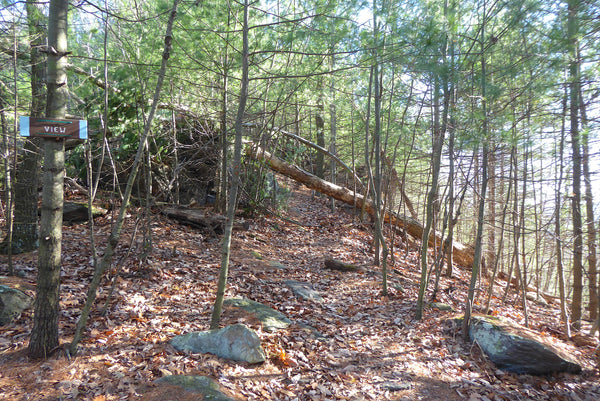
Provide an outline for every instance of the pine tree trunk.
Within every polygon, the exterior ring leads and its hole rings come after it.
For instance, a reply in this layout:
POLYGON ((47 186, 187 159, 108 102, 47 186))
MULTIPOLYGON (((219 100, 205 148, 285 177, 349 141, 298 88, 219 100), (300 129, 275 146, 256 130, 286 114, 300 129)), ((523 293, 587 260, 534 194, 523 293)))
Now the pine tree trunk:
MULTIPOLYGON (((39 172, 42 153, 42 141, 38 138, 30 138, 25 141, 20 165, 16 172, 14 187, 14 199, 17 200, 14 207, 13 226, 11 238, 12 248, 11 253, 28 252, 38 248, 38 198, 39 172)), ((26 6, 30 42, 31 88, 32 99, 30 113, 30 117, 43 117, 46 102, 45 97, 46 66, 45 57, 41 51, 41 46, 45 44, 46 34, 45 17, 34 1, 28 0, 26 6)), ((7 237, 2 245, 2 251, 7 251, 7 237)))
POLYGON ((582 314, 583 264, 583 234, 581 208, 581 155, 579 125, 579 71, 580 67, 578 57, 578 6, 579 0, 568 0, 568 35, 567 33, 569 56, 569 84, 570 106, 570 129, 573 163, 572 203, 573 235, 573 292, 571 310, 571 317, 574 329, 580 329, 582 314))
MULTIPOLYGON (((44 146, 43 188, 40 227, 40 244, 34 319, 28 351, 28 356, 34 359, 47 358, 59 344, 58 329, 58 319, 60 295, 59 291, 60 283, 62 226, 64 171, 64 140, 45 139, 44 146)), ((68 95, 66 70, 67 60, 67 17, 69 4, 68 0, 51 0, 49 14, 48 49, 55 49, 48 52, 47 99, 46 116, 50 118, 65 118, 68 95)))
MULTIPOLYGON (((436 115, 433 130, 433 149, 431 157, 432 179, 431 186, 427 195, 426 212, 426 221, 422 239, 422 244, 420 252, 421 277, 416 308, 415 320, 421 320, 425 294, 429 280, 428 275, 428 253, 429 241, 425 240, 429 237, 432 230, 435 232, 434 220, 437 210, 435 203, 438 201, 438 187, 441 165, 441 161, 444 136, 439 123, 439 107, 436 107, 436 115)), ((439 83, 434 84, 434 92, 435 103, 439 105, 439 83)))
POLYGON ((235 137, 233 161, 233 170, 228 200, 227 215, 222 243, 221 264, 216 297, 211 318, 210 329, 218 329, 220 321, 228 276, 230 256, 230 248, 236 208, 241 172, 241 159, 243 128, 244 117, 248 95, 249 77, 249 54, 248 33, 249 29, 248 22, 248 12, 249 7, 248 0, 244 1, 242 38, 243 42, 242 57, 242 75, 239 101, 235 125, 235 137))
POLYGON ((480 268, 483 244, 483 230, 485 215, 486 194, 488 181, 488 130, 486 90, 487 81, 486 72, 485 36, 486 32, 486 1, 484 0, 483 5, 483 17, 481 29, 481 38, 480 42, 481 48, 481 85, 482 107, 482 127, 483 153, 481 183, 481 189, 479 194, 478 213, 473 264, 470 283, 465 304, 465 313, 462 328, 462 336, 464 341, 467 341, 469 337, 470 321, 476 284, 478 279, 480 268))
MULTIPOLYGON (((324 119, 322 113, 324 109, 323 102, 323 88, 322 77, 319 77, 318 86, 319 95, 319 99, 317 107, 317 113, 315 116, 316 138, 316 144, 322 148, 326 148, 325 147, 324 119)), ((324 155, 319 152, 316 154, 315 167, 315 175, 320 178, 324 180, 324 174, 325 170, 324 163, 324 155)))
POLYGON ((561 219, 562 191, 562 185, 564 169, 563 170, 565 139, 565 123, 567 108, 567 94, 566 92, 563 101, 563 113, 561 135, 558 152, 559 160, 556 164, 557 174, 557 178, 555 190, 555 228, 554 232, 555 236, 556 258, 556 262, 560 300, 561 319, 564 325, 566 335, 569 339, 571 335, 571 331, 567 307, 567 303, 565 291, 565 283, 563 257, 563 244, 561 231, 562 217, 561 219))
POLYGON ((580 85, 579 90, 579 100, 581 115, 581 124, 583 129, 582 144, 583 155, 582 156, 582 164, 585 187, 586 225, 587 234, 588 264, 588 288, 589 302, 588 307, 590 320, 596 321, 598 317, 598 288, 597 253, 596 249, 597 245, 597 230, 595 225, 592 183, 590 168, 589 134, 587 128, 587 117, 585 104, 580 85))

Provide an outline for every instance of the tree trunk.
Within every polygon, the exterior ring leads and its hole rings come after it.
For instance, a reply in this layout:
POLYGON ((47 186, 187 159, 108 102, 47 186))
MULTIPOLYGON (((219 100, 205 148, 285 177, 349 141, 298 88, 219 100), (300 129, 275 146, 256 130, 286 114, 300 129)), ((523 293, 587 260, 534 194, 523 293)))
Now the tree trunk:
MULTIPOLYGON (((528 282, 527 281, 527 268, 526 255, 525 238, 526 234, 525 227, 526 222, 525 219, 525 202, 527 194, 527 183, 529 150, 527 144, 525 147, 522 194, 519 215, 519 223, 518 230, 520 231, 521 245, 521 264, 520 275, 522 298, 522 303, 524 318, 524 323, 525 327, 529 327, 528 322, 527 297, 528 282)), ((518 250, 518 246, 517 244, 516 250, 518 250)))
POLYGON ((590 320, 596 321, 598 317, 598 284, 597 279, 598 275, 597 266, 597 253, 596 249, 597 243, 596 236, 597 238, 594 215, 594 209, 592 183, 590 168, 589 133, 587 127, 587 119, 585 103, 583 97, 581 86, 579 86, 579 100, 581 115, 581 122, 583 134, 582 137, 582 147, 583 153, 582 162, 583 174, 585 186, 586 225, 587 235, 587 248, 589 253, 587 258, 588 264, 588 285, 589 303, 588 307, 590 320))
POLYGON ((441 160, 444 136, 439 123, 439 83, 434 84, 434 101, 436 105, 433 130, 433 149, 431 157, 432 175, 432 180, 430 189, 427 196, 426 211, 426 223, 423 233, 422 246, 420 252, 421 276, 417 302, 415 319, 419 321, 422 317, 423 305, 428 282, 428 253, 429 241, 425 240, 433 229, 435 234, 434 218, 437 211, 435 204, 438 200, 438 185, 441 166, 441 160))
POLYGON ((227 194, 228 186, 228 170, 227 168, 229 160, 229 137, 227 113, 229 102, 229 57, 229 45, 231 14, 230 4, 228 1, 227 31, 225 39, 225 45, 223 59, 223 70, 221 100, 220 123, 220 154, 221 167, 218 178, 218 189, 216 203, 217 210, 222 211, 226 211, 227 194))
MULTIPOLYGON (((63 196, 64 176, 64 140, 45 139, 44 146, 43 188, 40 227, 40 244, 34 319, 28 351, 28 356, 33 359, 46 358, 59 345, 58 328, 58 319, 60 295, 59 291, 60 283, 63 196)), ((49 14, 48 49, 54 49, 48 53, 48 67, 47 82, 48 88, 46 117, 51 118, 65 118, 67 107, 68 95, 66 70, 67 60, 67 18, 69 4, 68 0, 51 0, 49 14)))
MULTIPOLYGON (((330 108, 330 144, 329 148, 331 154, 335 155, 337 151, 336 149, 337 123, 337 118, 335 100, 335 80, 332 72, 331 77, 330 93, 331 101, 329 106, 330 108)), ((336 160, 332 159, 330 162, 331 182, 335 184, 337 180, 336 164, 336 160)), ((331 71, 333 72, 335 65, 335 61, 334 50, 332 46, 331 53, 331 71)), ((335 199, 331 198, 331 206, 332 212, 335 212, 335 199)))
POLYGON ((583 268, 583 236, 581 208, 581 157, 579 123, 579 72, 580 66, 578 58, 578 6, 579 0, 568 0, 568 14, 567 33, 569 56, 569 84, 570 106, 570 131, 572 147, 573 167, 572 201, 573 237, 573 293, 571 311, 571 317, 574 328, 578 330, 581 324, 582 312, 583 268))
MULTIPOLYGON (((506 196, 501 214, 501 218, 499 234, 499 240, 496 253, 493 259, 493 265, 492 274, 489 281, 487 297, 485 305, 485 314, 489 313, 491 299, 493 292, 494 285, 500 263, 499 262, 504 245, 505 223, 508 207, 510 200, 513 180, 512 179, 512 175, 517 173, 513 168, 513 164, 511 162, 508 181, 508 187, 506 192, 506 196)), ((511 153, 511 158, 516 156, 516 146, 513 145, 511 153)), ((503 174, 503 169, 501 166, 501 174, 503 174)))
POLYGON ((81 339, 82 332, 87 322, 91 308, 95 300, 97 290, 106 269, 111 265, 115 250, 120 240, 120 236, 134 184, 144 153, 147 144, 151 126, 160 98, 160 94, 166 71, 167 63, 170 57, 172 41, 172 28, 177 12, 177 7, 180 0, 174 0, 167 26, 164 41, 164 47, 161 64, 152 102, 152 106, 144 125, 144 131, 138 143, 138 149, 129 175, 120 210, 110 235, 108 239, 108 243, 101 261, 96 268, 88 289, 86 296, 86 300, 79 319, 77 323, 75 333, 71 344, 69 350, 72 355, 76 353, 78 344, 81 339))
MULTIPOLYGON (((38 248, 38 234, 37 230, 38 216, 38 198, 39 172, 42 153, 41 148, 41 140, 37 138, 26 138, 24 145, 23 154, 21 163, 16 172, 16 177, 14 185, 14 199, 18 200, 14 206, 13 226, 11 243, 12 247, 11 253, 28 252, 38 248)), ((46 41, 45 17, 37 4, 31 0, 27 0, 26 9, 29 29, 31 78, 31 93, 32 99, 30 113, 31 117, 42 117, 46 106, 45 95, 46 68, 45 57, 41 51, 41 47, 46 41)), ((7 237, 2 245, 3 251, 7 249, 7 237)))
MULTIPOLYGON (((488 175, 488 207, 487 220, 488 224, 487 235, 486 266, 495 266, 496 248, 496 175, 495 170, 497 161, 494 152, 490 152, 489 158, 488 175)), ((482 270, 482 277, 488 277, 489 273, 487 269, 482 270)), ((492 143, 492 148, 494 147, 492 143)))
POLYGON ((563 170, 565 139, 565 123, 567 107, 567 94, 566 92, 563 101, 563 112, 561 134, 558 153, 559 159, 555 166, 557 170, 557 179, 555 189, 555 227, 554 227, 556 254, 556 262, 560 300, 561 319, 564 325, 566 335, 569 339, 571 335, 571 330, 567 308, 567 303, 565 291, 565 283, 563 257, 563 244, 561 231, 562 231, 561 225, 562 223, 561 215, 562 193, 562 185, 564 169, 563 170))
MULTIPOLYGON (((316 144, 322 148, 326 148, 325 147, 324 120, 322 114, 324 108, 323 103, 323 88, 322 77, 319 77, 318 92, 319 90, 319 99, 317 107, 317 113, 315 116, 316 138, 316 144)), ((322 179, 324 178, 324 157, 322 153, 318 152, 316 156, 316 161, 315 172, 316 176, 322 179)))
POLYGON ((486 193, 488 181, 488 144, 487 111, 486 88, 487 83, 486 70, 485 40, 486 14, 486 1, 484 0, 483 5, 483 17, 481 29, 481 37, 480 41, 481 49, 481 85, 482 107, 482 120, 483 156, 482 164, 481 187, 479 196, 477 226, 476 233, 474 257, 470 283, 465 304, 465 313, 462 328, 462 334, 463 340, 467 341, 469 337, 470 320, 474 298, 475 288, 478 278, 480 267, 483 243, 483 230, 485 214, 486 193))
POLYGON ((242 75, 239 101, 235 125, 235 137, 233 161, 233 170, 229 194, 227 212, 227 218, 222 243, 221 264, 216 297, 211 318, 210 329, 218 329, 220 321, 228 276, 231 239, 237 201, 237 196, 240 184, 241 166, 241 159, 243 128, 244 117, 248 95, 249 75, 249 54, 248 33, 249 31, 248 20, 249 5, 248 0, 244 0, 242 37, 243 42, 242 57, 242 75))
MULTIPOLYGON (((374 48, 373 82, 374 102, 374 119, 375 125, 373 138, 375 167, 374 172, 369 163, 369 152, 368 148, 369 134, 369 124, 366 125, 366 152, 365 156, 367 168, 375 202, 374 215, 374 234, 375 256, 374 261, 376 266, 381 266, 382 270, 382 295, 387 296, 387 260, 388 250, 383 233, 383 225, 381 213, 382 207, 382 179, 381 156, 381 100, 380 77, 377 44, 374 48)), ((378 10, 377 5, 377 1, 373 0, 373 34, 375 43, 379 44, 378 10)))
MULTIPOLYGON (((364 185, 360 178, 356 174, 354 167, 349 166, 333 153, 314 143, 298 135, 284 130, 276 127, 272 127, 271 131, 282 134, 288 137, 298 141, 316 150, 324 156, 331 158, 333 162, 337 163, 339 165, 350 174, 351 174, 354 180, 359 184, 361 188, 364 188, 364 185)), ((254 125, 245 124, 246 127, 250 126, 254 128, 254 125)))

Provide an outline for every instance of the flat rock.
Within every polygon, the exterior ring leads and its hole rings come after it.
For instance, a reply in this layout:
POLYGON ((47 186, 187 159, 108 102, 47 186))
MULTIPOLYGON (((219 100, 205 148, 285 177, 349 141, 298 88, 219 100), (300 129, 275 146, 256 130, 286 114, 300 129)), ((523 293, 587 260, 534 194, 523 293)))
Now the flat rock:
POLYGON ((171 345, 179 351, 189 351, 197 353, 210 353, 223 358, 238 361, 246 362, 251 364, 264 362, 266 358, 265 353, 260 343, 260 340, 255 332, 243 324, 235 324, 218 330, 214 330, 199 332, 194 332, 174 337, 171 341, 171 345))
POLYGON ((33 304, 33 298, 32 298, 21 291, 4 285, 0 285, 0 326, 6 325, 19 318, 22 312, 26 309, 30 308, 33 304))
POLYGON ((253 315, 261 322, 263 330, 269 332, 287 328, 292 322, 282 313, 272 308, 255 301, 241 298, 232 298, 224 300, 224 305, 239 308, 253 315))
MULTIPOLYGON (((197 393, 201 395, 203 400, 220 401, 234 401, 234 399, 224 394, 220 389, 219 384, 210 378, 204 376, 182 375, 172 375, 170 376, 165 376, 155 381, 158 384, 168 384, 177 386, 188 392, 197 393)), ((164 401, 170 401, 169 396, 164 401)), ((173 400, 180 399, 174 397, 171 399, 173 400)))
POLYGON ((558 372, 580 373, 582 369, 580 365, 567 355, 538 334, 524 327, 513 325, 498 319, 485 316, 472 316, 469 332, 472 341, 477 343, 493 362, 501 369, 520 374, 542 375, 558 372))
POLYGON ((285 284, 290 288, 296 297, 306 300, 322 303, 323 299, 319 292, 316 291, 310 284, 293 280, 285 280, 285 284))

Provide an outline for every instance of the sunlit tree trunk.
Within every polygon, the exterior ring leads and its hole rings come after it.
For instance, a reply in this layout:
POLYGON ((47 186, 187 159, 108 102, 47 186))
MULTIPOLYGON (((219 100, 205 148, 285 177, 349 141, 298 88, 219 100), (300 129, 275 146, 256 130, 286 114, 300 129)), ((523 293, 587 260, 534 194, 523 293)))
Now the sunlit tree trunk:
POLYGON ((588 288, 589 302, 588 307, 590 320, 595 321, 598 317, 598 290, 597 253, 596 249, 597 245, 597 231, 595 226, 592 181, 590 167, 589 133, 587 125, 587 116, 585 104, 580 85, 579 90, 579 102, 581 115, 582 137, 582 164, 585 187, 586 224, 588 257, 587 256, 588 266, 588 288))
POLYGON ((482 265, 482 275, 486 278, 489 274, 488 267, 491 267, 495 265, 496 249, 496 163, 497 161, 494 152, 490 152, 489 158, 488 175, 489 175, 488 182, 488 211, 487 215, 488 229, 486 230, 487 236, 486 258, 485 269, 482 265))
MULTIPOLYGON (((331 101, 329 106, 330 110, 330 142, 329 151, 334 155, 336 154, 337 128, 337 120, 335 88, 335 81, 333 73, 335 66, 335 56, 333 55, 334 49, 331 45, 331 59, 330 70, 332 74, 330 82, 330 95, 331 101)), ((336 174, 336 161, 331 158, 330 165, 331 177, 330 182, 336 184, 337 180, 336 174)), ((335 213, 335 198, 330 198, 331 206, 331 210, 335 213)))
MULTIPOLYGON (((325 124, 323 114, 324 107, 323 102, 323 86, 322 77, 318 77, 318 87, 319 95, 317 107, 317 113, 315 116, 316 140, 317 145, 325 149, 325 134, 324 130, 325 124)), ((324 180, 324 174, 325 170, 324 163, 324 155, 319 152, 316 156, 315 163, 315 175, 320 178, 324 180)))
POLYGON ((562 185, 564 169, 563 166, 564 158, 565 136, 565 123, 567 108, 568 93, 566 91, 563 101, 563 106, 561 134, 559 144, 558 155, 559 159, 555 166, 557 178, 555 186, 555 225, 554 229, 556 253, 556 264, 557 270, 560 301, 561 319, 564 324, 565 332, 568 338, 571 336, 571 330, 567 308, 567 303, 565 291, 565 283, 563 259, 563 251, 562 230, 561 226, 562 222, 561 210, 562 200, 562 185))
MULTIPOLYGON (((44 145, 43 189, 40 226, 40 244, 34 319, 28 351, 28 356, 35 359, 48 357, 59 344, 58 326, 62 231, 63 194, 64 178, 64 140, 46 139, 44 145)), ((47 102, 46 117, 51 118, 64 118, 67 110, 68 94, 66 69, 67 63, 67 17, 69 4, 68 0, 51 0, 49 13, 48 46, 47 102)))
POLYGON ((119 243, 126 213, 128 209, 129 203, 138 172, 140 168, 150 133, 153 120, 157 109, 169 59, 171 54, 172 44, 173 39, 172 34, 172 29, 177 12, 177 8, 180 0, 174 0, 167 24, 166 31, 164 38, 164 46, 160 68, 149 114, 144 123, 144 130, 138 142, 138 149, 129 175, 120 209, 112 229, 101 261, 96 267, 86 295, 85 303, 82 309, 81 316, 77 322, 74 336, 69 348, 69 352, 73 355, 75 354, 90 313, 93 304, 96 298, 96 294, 103 275, 106 270, 112 263, 116 248, 119 243))
MULTIPOLYGON (((526 146, 523 167, 522 194, 519 215, 519 222, 517 230, 520 232, 521 246, 521 250, 520 254, 521 258, 521 269, 517 270, 521 284, 521 289, 522 305, 524 317, 524 323, 527 328, 528 326, 527 293, 528 286, 527 279, 526 247, 525 240, 526 236, 525 233, 525 202, 527 195, 527 190, 528 160, 530 152, 526 144, 526 146)), ((516 253, 518 251, 518 242, 515 248, 516 253)))
MULTIPOLYGON (((489 281, 487 297, 485 305, 485 313, 487 314, 489 310, 495 282, 499 267, 500 256, 503 250, 504 246, 505 227, 506 217, 511 196, 512 186, 513 182, 512 175, 517 173, 513 168, 513 164, 511 161, 508 182, 508 187, 506 192, 506 196, 501 214, 500 228, 499 233, 499 240, 495 256, 493 260, 494 262, 492 270, 492 274, 489 281)), ((511 159, 516 156, 516 147, 514 144, 511 151, 511 159)), ((503 170, 501 167, 501 173, 503 170)))
POLYGON ((574 328, 578 330, 581 324, 582 312, 583 268, 583 227, 581 211, 581 169, 582 163, 579 124, 579 111, 580 63, 578 57, 578 16, 579 0, 568 0, 568 6, 567 37, 568 41, 569 61, 570 130, 573 164, 572 202, 573 236, 573 292, 571 310, 571 317, 574 328))
POLYGON ((248 0, 244 0, 242 36, 243 44, 241 58, 242 56, 242 73, 240 95, 235 125, 235 136, 233 162, 233 169, 229 194, 227 212, 227 218, 223 233, 220 272, 217 287, 217 293, 213 309, 210 326, 211 329, 218 329, 220 321, 228 276, 232 233, 238 192, 240 183, 241 167, 241 159, 243 128, 244 117, 248 95, 249 75, 248 55, 249 55, 248 33, 249 29, 248 22, 248 13, 249 5, 248 0))
POLYGON ((483 0, 483 7, 480 43, 481 49, 481 78, 482 114, 482 128, 483 152, 481 182, 481 189, 479 194, 477 226, 476 232, 473 264, 471 274, 471 278, 465 304, 465 313, 462 328, 462 334, 463 340, 467 341, 469 337, 470 320, 472 311, 476 284, 478 279, 480 268, 483 244, 483 230, 485 215, 486 194, 488 182, 488 162, 489 158, 488 141, 488 130, 486 88, 487 84, 486 71, 486 56, 485 52, 486 36, 486 0, 483 0))
POLYGON ((217 195, 216 205, 218 210, 225 211, 226 209, 228 186, 229 139, 228 130, 228 122, 227 118, 228 114, 229 98, 229 77, 230 71, 229 62, 229 41, 230 33, 229 29, 231 18, 231 13, 230 4, 228 1, 227 32, 225 39, 225 45, 223 59, 223 72, 222 83, 220 120, 221 142, 221 167, 219 173, 219 189, 217 195))
MULTIPOLYGON (((436 122, 433 129, 431 164, 432 173, 431 178, 431 186, 428 192, 426 206, 426 219, 422 243, 420 251, 420 259, 421 275, 417 303, 417 309, 415 317, 418 320, 422 318, 422 312, 424 304, 424 299, 428 281, 428 240, 431 230, 435 228, 433 224, 436 211, 435 203, 438 201, 438 187, 441 164, 441 159, 444 137, 443 132, 441 131, 439 122, 436 122)), ((434 86, 434 91, 438 92, 439 88, 439 83, 434 86)), ((439 93, 434 93, 434 97, 439 98, 439 93)), ((437 121, 439 117, 435 117, 437 121)))

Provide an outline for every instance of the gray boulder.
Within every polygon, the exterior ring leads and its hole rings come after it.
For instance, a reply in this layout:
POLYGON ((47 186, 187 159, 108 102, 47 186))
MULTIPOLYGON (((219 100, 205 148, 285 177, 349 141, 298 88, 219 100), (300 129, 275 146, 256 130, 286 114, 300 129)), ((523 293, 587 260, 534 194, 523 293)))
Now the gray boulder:
POLYGON ((580 365, 533 331, 526 328, 509 324, 498 319, 485 316, 472 316, 469 332, 471 340, 478 343, 481 348, 498 367, 504 370, 520 374, 542 375, 557 372, 579 373, 582 369, 580 365))
POLYGON ((217 330, 213 330, 201 332, 194 332, 174 337, 171 341, 171 345, 179 351, 183 351, 187 350, 197 353, 210 353, 223 358, 250 363, 260 363, 265 361, 266 357, 257 334, 246 326, 242 324, 236 324, 217 330))
POLYGON ((282 313, 274 309, 255 301, 239 298, 224 299, 224 305, 239 308, 255 316, 259 320, 261 321, 263 330, 269 332, 287 328, 292 322, 282 313))
POLYGON ((6 325, 19 318, 22 312, 26 309, 30 308, 33 304, 33 299, 21 291, 0 284, 0 326, 6 325))
POLYGON ((323 303, 323 298, 310 284, 297 281, 293 280, 286 280, 285 284, 291 289, 295 296, 305 300, 310 300, 319 303, 323 303))
POLYGON ((169 376, 165 376, 154 381, 159 384, 164 383, 174 385, 179 387, 186 391, 202 394, 202 400, 221 401, 233 401, 235 400, 221 392, 218 383, 211 379, 204 376, 173 375, 169 376))

